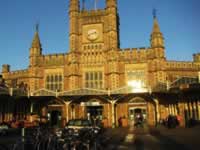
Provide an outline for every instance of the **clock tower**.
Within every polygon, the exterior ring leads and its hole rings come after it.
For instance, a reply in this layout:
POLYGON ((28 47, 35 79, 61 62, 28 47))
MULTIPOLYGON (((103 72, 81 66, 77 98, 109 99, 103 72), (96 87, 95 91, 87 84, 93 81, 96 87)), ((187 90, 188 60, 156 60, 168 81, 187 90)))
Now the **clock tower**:
POLYGON ((119 30, 118 25, 119 27, 118 19, 117 4, 117 0, 106 0, 106 8, 104 9, 98 9, 88 10, 86 9, 80 10, 80 4, 79 0, 70 0, 69 16, 70 20, 70 32, 69 36, 70 44, 70 52, 75 51, 83 52, 84 51, 89 51, 94 49, 98 49, 100 51, 118 50, 119 46, 119 33, 118 35, 119 30))
POLYGON ((79 0, 70 0, 69 16, 70 20, 70 32, 69 36, 70 44, 70 52, 68 55, 68 62, 66 68, 66 76, 70 87, 68 87, 69 90, 83 87, 90 88, 114 89, 120 86, 120 77, 124 74, 120 72, 119 51, 119 27, 117 5, 117 0, 105 0, 106 4, 106 8, 97 10, 95 6, 91 11, 84 7, 84 9, 80 10, 80 4, 79 0), (93 82, 93 78, 94 78, 100 79, 93 82))

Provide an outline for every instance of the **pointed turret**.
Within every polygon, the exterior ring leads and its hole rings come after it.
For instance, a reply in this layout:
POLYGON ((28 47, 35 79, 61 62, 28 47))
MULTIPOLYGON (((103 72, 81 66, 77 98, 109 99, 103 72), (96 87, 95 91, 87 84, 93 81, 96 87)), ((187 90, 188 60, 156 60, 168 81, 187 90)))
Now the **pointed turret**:
POLYGON ((42 49, 39 36, 39 26, 40 25, 36 24, 36 29, 32 43, 30 50, 30 56, 36 56, 41 55, 42 51, 42 49))
POLYGON ((152 33, 161 33, 160 30, 160 29, 157 18, 155 16, 154 21, 152 33))
POLYGON ((151 43, 151 47, 154 48, 164 48, 164 41, 163 34, 161 33, 159 25, 155 12, 154 12, 153 16, 154 20, 153 27, 151 35, 151 41, 150 39, 151 43))
POLYGON ((41 56, 42 52, 42 48, 39 36, 38 29, 38 23, 36 26, 36 30, 34 36, 31 46, 30 51, 30 66, 35 66, 37 63, 37 57, 40 56, 41 56))
POLYGON ((37 24, 35 35, 34 33, 34 37, 32 43, 31 48, 36 48, 41 49, 41 45, 38 31, 38 26, 37 24))

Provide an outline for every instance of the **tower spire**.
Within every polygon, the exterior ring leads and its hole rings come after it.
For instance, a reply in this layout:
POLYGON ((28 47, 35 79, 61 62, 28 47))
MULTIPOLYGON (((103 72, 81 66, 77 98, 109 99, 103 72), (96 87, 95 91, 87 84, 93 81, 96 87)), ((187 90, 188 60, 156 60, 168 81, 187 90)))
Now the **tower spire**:
POLYGON ((158 33, 159 32, 160 34, 160 29, 159 24, 157 18, 157 11, 154 7, 153 12, 153 19, 154 21, 152 33, 158 33))
POLYGON ((158 16, 156 16, 157 14, 157 11, 154 7, 152 14, 153 12, 153 17, 154 19, 158 16))
POLYGON ((39 35, 39 23, 36 23, 35 28, 35 32, 34 37, 32 42, 32 46, 30 47, 34 48, 37 48, 41 49, 41 45, 39 35))
POLYGON ((39 32, 39 23, 36 23, 36 32, 39 32))
POLYGON ((30 63, 29 61, 30 67, 37 65, 38 61, 38 57, 41 56, 42 52, 42 47, 40 42, 39 33, 39 25, 40 24, 36 23, 35 28, 35 32, 32 43, 29 53, 30 58, 29 59, 30 63))
POLYGON ((151 35, 151 47, 154 48, 164 48, 164 39, 162 34, 160 30, 159 24, 157 18, 157 10, 155 9, 153 9, 153 27, 151 35))

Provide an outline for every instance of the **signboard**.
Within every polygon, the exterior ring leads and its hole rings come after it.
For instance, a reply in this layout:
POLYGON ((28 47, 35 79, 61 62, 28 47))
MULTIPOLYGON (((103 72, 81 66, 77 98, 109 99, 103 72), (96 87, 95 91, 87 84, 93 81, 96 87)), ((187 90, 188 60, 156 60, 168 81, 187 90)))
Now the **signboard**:
POLYGON ((81 102, 81 106, 100 106, 100 102, 92 101, 88 101, 90 102, 81 102))

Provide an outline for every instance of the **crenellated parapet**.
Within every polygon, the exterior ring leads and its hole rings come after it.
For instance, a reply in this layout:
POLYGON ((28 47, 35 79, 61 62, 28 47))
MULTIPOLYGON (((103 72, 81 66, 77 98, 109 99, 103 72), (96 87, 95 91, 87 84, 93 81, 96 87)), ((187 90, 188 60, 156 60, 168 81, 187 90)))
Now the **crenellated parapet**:
POLYGON ((4 78, 6 79, 10 79, 23 78, 28 78, 29 76, 29 71, 26 69, 24 70, 11 71, 6 74, 4 74, 4 78))
POLYGON ((79 15, 79 18, 80 22, 79 23, 84 25, 85 24, 90 24, 95 23, 93 24, 102 23, 104 22, 104 19, 106 15, 105 11, 102 16, 101 14, 100 16, 100 13, 92 13, 96 11, 87 12, 89 11, 82 13, 84 14, 80 13, 79 15))
POLYGON ((18 75, 16 74, 20 75, 23 75, 28 74, 28 70, 26 69, 24 70, 18 70, 9 72, 9 75, 18 75))
POLYGON ((84 17, 97 16, 103 16, 107 15, 107 12, 104 10, 96 9, 98 10, 84 10, 79 13, 79 17, 84 17))
POLYGON ((177 80, 178 80, 183 77, 196 78, 198 77, 198 71, 200 70, 200 66, 196 65, 195 63, 187 61, 168 61, 167 60, 166 65, 167 81, 170 83, 172 83, 176 81, 177 80))
POLYGON ((23 84, 24 86, 25 84, 28 85, 29 81, 29 70, 27 69, 21 70, 11 71, 10 69, 10 65, 6 64, 5 63, 2 67, 2 76, 5 81, 5 85, 8 87, 12 87, 14 88, 23 84))
POLYGON ((198 66, 193 63, 194 62, 186 61, 167 61, 166 66, 166 70, 170 70, 168 71, 173 70, 177 71, 175 70, 180 71, 178 70, 183 71, 196 71, 198 70, 198 66))
POLYGON ((93 64, 102 64, 106 61, 106 57, 104 53, 102 51, 94 50, 92 50, 88 51, 90 50, 86 51, 88 50, 84 51, 81 55, 80 63, 85 65, 88 64, 86 65, 93 64))
POLYGON ((150 49, 148 48, 142 47, 140 48, 131 48, 121 49, 120 52, 120 57, 126 62, 145 62, 149 59, 150 55, 150 49))
POLYGON ((56 54, 42 55, 40 58, 40 64, 39 62, 40 66, 51 66, 60 65, 64 65, 65 59, 66 54, 62 53, 64 54, 56 54))

